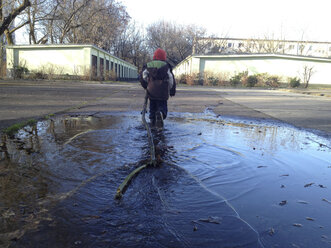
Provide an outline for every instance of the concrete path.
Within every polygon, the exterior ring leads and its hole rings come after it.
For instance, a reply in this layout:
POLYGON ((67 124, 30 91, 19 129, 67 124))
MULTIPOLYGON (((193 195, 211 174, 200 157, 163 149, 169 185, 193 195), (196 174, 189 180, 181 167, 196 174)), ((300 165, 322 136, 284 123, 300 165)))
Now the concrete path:
MULTIPOLYGON (((73 112, 130 111, 140 111, 143 105, 144 91, 138 83, 105 84, 89 82, 66 82, 28 81, 0 81, 0 126, 1 130, 15 123, 32 118, 36 119, 45 117, 47 114, 73 112)), ((218 114, 228 116, 238 116, 252 118, 274 118, 301 127, 319 130, 331 135, 331 98, 314 91, 314 95, 310 95, 277 90, 245 89, 230 89, 206 87, 179 87, 176 96, 169 100, 169 112, 184 112, 199 113, 210 107, 218 114)))
POLYGON ((299 127, 315 129, 328 132, 331 132, 331 98, 327 97, 295 93, 283 91, 273 90, 231 90, 229 89, 220 91, 221 96, 230 101, 262 113, 277 119, 281 120, 299 127))

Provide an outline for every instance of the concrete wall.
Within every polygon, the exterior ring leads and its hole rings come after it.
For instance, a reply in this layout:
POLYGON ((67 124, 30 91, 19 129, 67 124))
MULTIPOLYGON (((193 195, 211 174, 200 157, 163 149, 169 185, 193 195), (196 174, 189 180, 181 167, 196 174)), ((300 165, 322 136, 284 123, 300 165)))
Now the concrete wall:
POLYGON ((91 74, 96 77, 104 78, 106 74, 110 72, 112 63, 113 63, 113 69, 115 72, 115 66, 122 69, 117 69, 117 78, 122 79, 137 79, 137 67, 108 53, 103 50, 91 45, 25 45, 23 46, 7 46, 6 50, 7 54, 7 76, 10 77, 15 66, 23 66, 29 69, 29 71, 36 71, 41 70, 47 74, 50 73, 61 75, 67 74, 69 75, 88 76, 91 74), (93 65, 93 56, 96 56, 96 65, 93 65), (102 59, 103 61, 103 65, 101 65, 102 59), (109 60, 109 64, 105 62, 109 60))
POLYGON ((215 74, 222 73, 230 77, 237 73, 248 70, 249 74, 266 73, 283 77, 284 82, 289 77, 297 77, 302 78, 302 75, 304 66, 313 67, 314 73, 310 81, 311 84, 331 84, 331 59, 327 59, 304 57, 281 55, 225 55, 221 56, 216 55, 212 56, 190 56, 173 69, 176 76, 183 74, 199 73, 202 75, 207 72, 210 72, 215 74), (191 68, 186 65, 188 64, 193 64, 191 68))
MULTIPOLYGON (((331 58, 331 42, 300 41, 263 39, 244 39, 222 38, 200 38, 196 40, 195 46, 200 46, 204 47, 204 51, 199 51, 199 54, 244 54, 259 54, 263 53, 268 54, 270 53, 279 54, 306 56, 318 57, 331 58)), ((194 46, 194 52, 196 49, 194 46)))

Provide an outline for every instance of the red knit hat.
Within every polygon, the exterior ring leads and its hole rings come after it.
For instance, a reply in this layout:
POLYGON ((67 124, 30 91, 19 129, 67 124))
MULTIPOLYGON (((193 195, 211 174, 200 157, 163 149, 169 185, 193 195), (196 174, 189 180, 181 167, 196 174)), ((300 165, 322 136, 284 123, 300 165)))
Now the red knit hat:
POLYGON ((154 53, 153 60, 157 60, 166 61, 166 52, 162 49, 158 48, 154 53))

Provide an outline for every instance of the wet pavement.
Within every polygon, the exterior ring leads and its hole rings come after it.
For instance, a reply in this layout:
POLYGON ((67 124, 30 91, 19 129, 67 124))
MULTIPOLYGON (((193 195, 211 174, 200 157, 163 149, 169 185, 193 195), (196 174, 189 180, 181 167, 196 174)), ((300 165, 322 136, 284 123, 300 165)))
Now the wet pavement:
POLYGON ((209 108, 202 113, 170 113, 163 131, 153 131, 157 156, 161 162, 157 168, 149 167, 140 172, 132 181, 121 200, 114 200, 116 189, 130 172, 150 159, 147 135, 138 112, 97 112, 59 115, 37 123, 37 127, 27 127, 12 138, 2 136, 0 144, 0 246, 7 247, 306 247, 331 247, 331 225, 329 219, 331 204, 330 178, 331 174, 331 140, 315 133, 273 120, 226 117, 215 115, 209 108))
MULTIPOLYGON (((40 120, 51 114, 74 112, 86 113, 97 112, 120 111, 124 112, 133 111, 141 111, 144 99, 144 91, 138 82, 128 83, 74 82, 76 81, 0 81, 0 131, 13 124, 32 119, 40 120)), ((325 131, 331 138, 331 98, 326 96, 329 91, 325 89, 320 90, 320 95, 325 94, 325 96, 319 96, 275 90, 270 90, 255 88, 250 89, 242 88, 237 89, 214 87, 181 87, 177 88, 176 96, 171 98, 168 103, 169 111, 187 113, 200 113, 209 107, 213 107, 214 112, 223 116, 234 116, 248 118, 278 119, 296 126, 322 131, 325 135, 325 131)), ((306 90, 301 93, 311 92, 306 90)))

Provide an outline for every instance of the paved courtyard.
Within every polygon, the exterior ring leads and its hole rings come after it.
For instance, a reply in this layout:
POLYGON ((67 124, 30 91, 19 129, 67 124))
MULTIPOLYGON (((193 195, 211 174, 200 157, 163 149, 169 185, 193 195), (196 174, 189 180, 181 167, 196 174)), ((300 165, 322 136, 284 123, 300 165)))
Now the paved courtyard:
MULTIPOLYGON (((120 111, 141 111, 143 103, 144 92, 139 83, 117 83, 79 82, 21 81, 0 81, 0 126, 1 130, 15 123, 30 119, 44 118, 48 114, 71 112, 77 112, 82 113, 87 112, 120 111)), ((321 96, 316 90, 311 94, 294 93, 282 90, 242 89, 217 88, 213 87, 178 87, 176 96, 169 100, 169 112, 185 112, 198 113, 210 108, 217 114, 225 116, 235 116, 251 118, 268 118, 280 120, 300 127, 322 131, 331 136, 331 99, 327 92, 321 96)))

